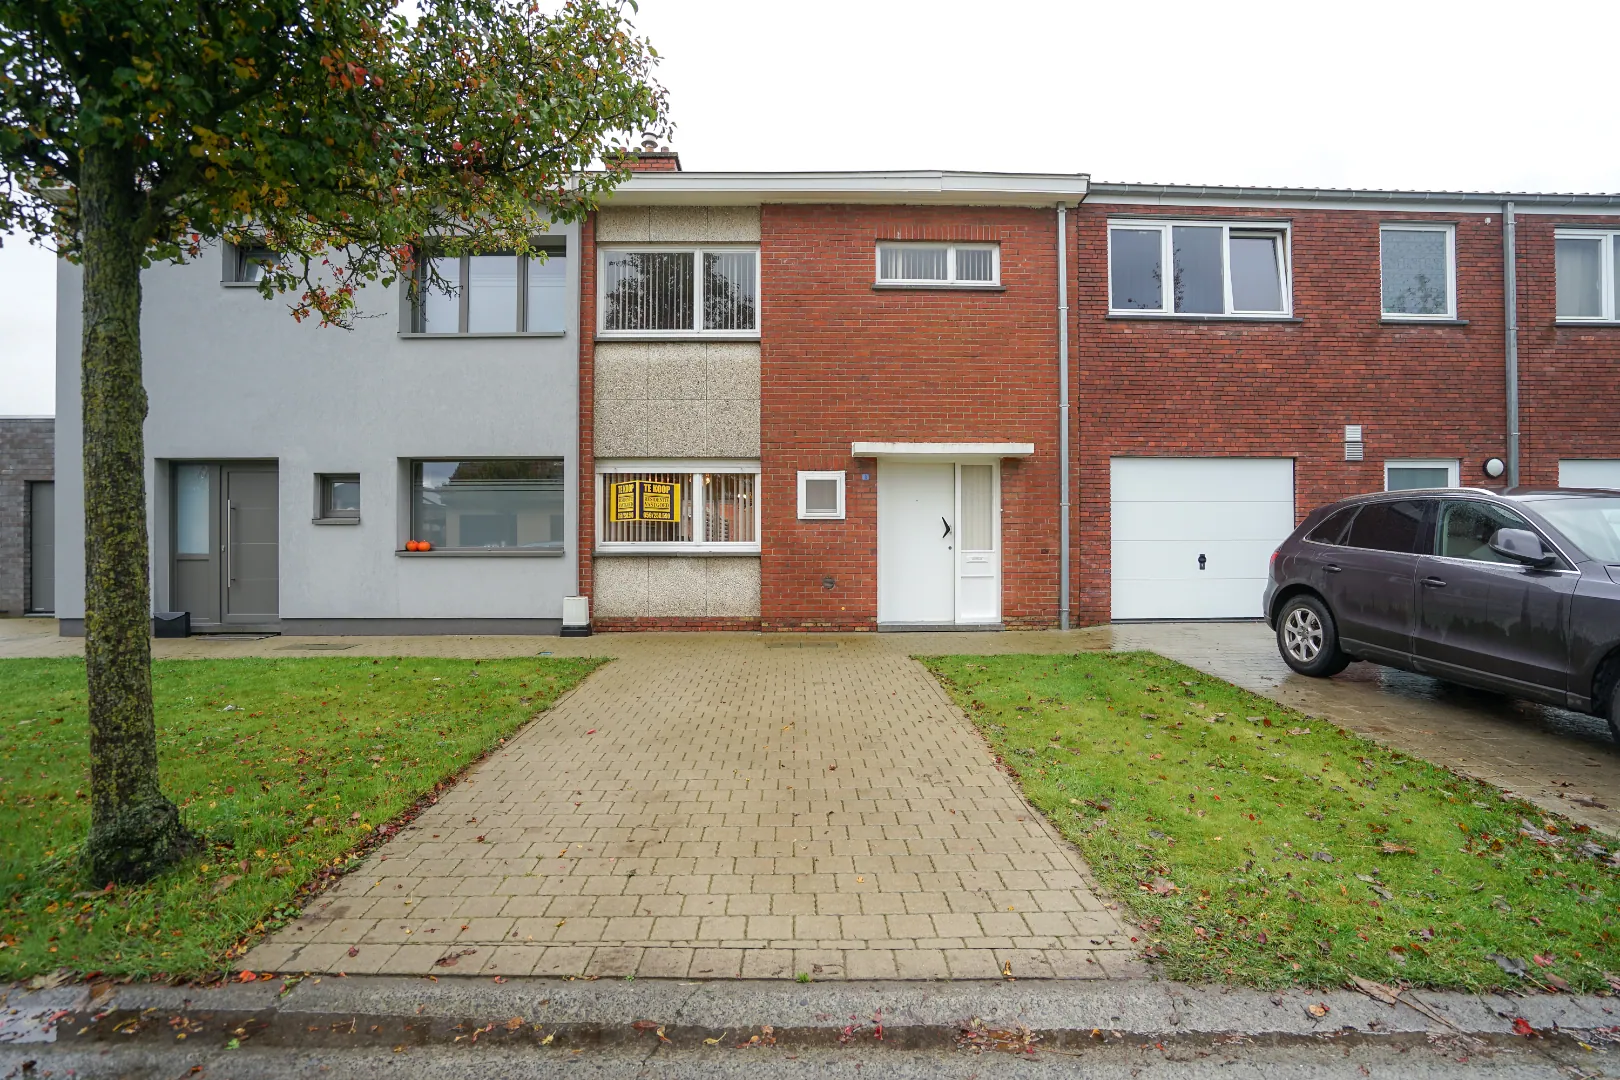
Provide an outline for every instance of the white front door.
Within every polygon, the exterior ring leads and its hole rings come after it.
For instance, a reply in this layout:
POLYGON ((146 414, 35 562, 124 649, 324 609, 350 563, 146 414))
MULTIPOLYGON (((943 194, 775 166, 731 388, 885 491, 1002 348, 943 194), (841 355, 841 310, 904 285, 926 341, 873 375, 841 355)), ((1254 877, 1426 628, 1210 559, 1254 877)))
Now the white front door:
POLYGON ((1260 617, 1271 554, 1294 529, 1293 459, 1284 458, 1116 458, 1111 460, 1112 617, 1116 619, 1207 619, 1260 617))
POLYGON ((878 467, 878 619, 880 624, 913 625, 998 622, 1000 617, 999 498, 997 469, 993 463, 882 461, 878 467))

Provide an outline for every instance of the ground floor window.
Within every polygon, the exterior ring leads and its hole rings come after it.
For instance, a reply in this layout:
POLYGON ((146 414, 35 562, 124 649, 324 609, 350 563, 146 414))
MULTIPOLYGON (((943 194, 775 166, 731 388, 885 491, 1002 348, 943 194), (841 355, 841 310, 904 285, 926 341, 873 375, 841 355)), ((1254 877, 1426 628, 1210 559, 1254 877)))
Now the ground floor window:
POLYGON ((758 463, 623 462, 598 465, 598 550, 672 554, 695 551, 758 552, 759 543, 758 463))
POLYGON ((429 550, 503 550, 562 551, 565 533, 564 494, 564 464, 561 458, 499 458, 455 460, 419 460, 411 462, 412 511, 410 540, 430 545, 429 550))

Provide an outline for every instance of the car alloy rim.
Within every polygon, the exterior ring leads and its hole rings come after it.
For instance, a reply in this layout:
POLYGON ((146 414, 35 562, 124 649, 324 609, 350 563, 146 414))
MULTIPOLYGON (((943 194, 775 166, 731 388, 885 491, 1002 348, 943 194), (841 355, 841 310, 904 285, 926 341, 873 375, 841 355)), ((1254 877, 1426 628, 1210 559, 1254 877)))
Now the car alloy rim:
POLYGON ((1285 620, 1284 627, 1285 646, 1290 656, 1303 663, 1313 662, 1322 650, 1324 631, 1321 619, 1309 608, 1301 606, 1290 611, 1285 620))

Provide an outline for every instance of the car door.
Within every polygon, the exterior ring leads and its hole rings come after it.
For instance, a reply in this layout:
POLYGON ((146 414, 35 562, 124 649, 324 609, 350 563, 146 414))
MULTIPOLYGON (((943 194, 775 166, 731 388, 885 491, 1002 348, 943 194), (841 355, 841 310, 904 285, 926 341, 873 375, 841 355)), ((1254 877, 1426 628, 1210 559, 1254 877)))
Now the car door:
POLYGON ((1416 619, 1416 581, 1419 559, 1431 547, 1433 499, 1375 501, 1363 505, 1351 524, 1344 546, 1322 555, 1323 588, 1336 620, 1343 647, 1359 659, 1379 659, 1403 664, 1409 662, 1416 619))
POLYGON ((1419 670, 1563 703, 1568 686, 1570 605, 1580 575, 1561 561, 1547 568, 1533 568, 1495 553, 1488 542, 1498 529, 1509 528, 1540 532, 1513 509, 1481 499, 1443 499, 1438 512, 1435 553, 1423 559, 1419 571, 1419 614, 1414 651, 1419 670))

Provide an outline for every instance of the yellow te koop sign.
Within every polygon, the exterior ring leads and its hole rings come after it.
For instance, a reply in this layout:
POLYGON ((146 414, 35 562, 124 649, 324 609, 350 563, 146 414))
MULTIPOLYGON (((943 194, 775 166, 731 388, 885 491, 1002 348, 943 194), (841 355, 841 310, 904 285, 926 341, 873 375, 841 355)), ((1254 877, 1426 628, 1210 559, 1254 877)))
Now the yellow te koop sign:
POLYGON ((649 481, 625 481, 611 484, 609 495, 609 520, 613 522, 671 522, 679 520, 680 483, 649 481))

